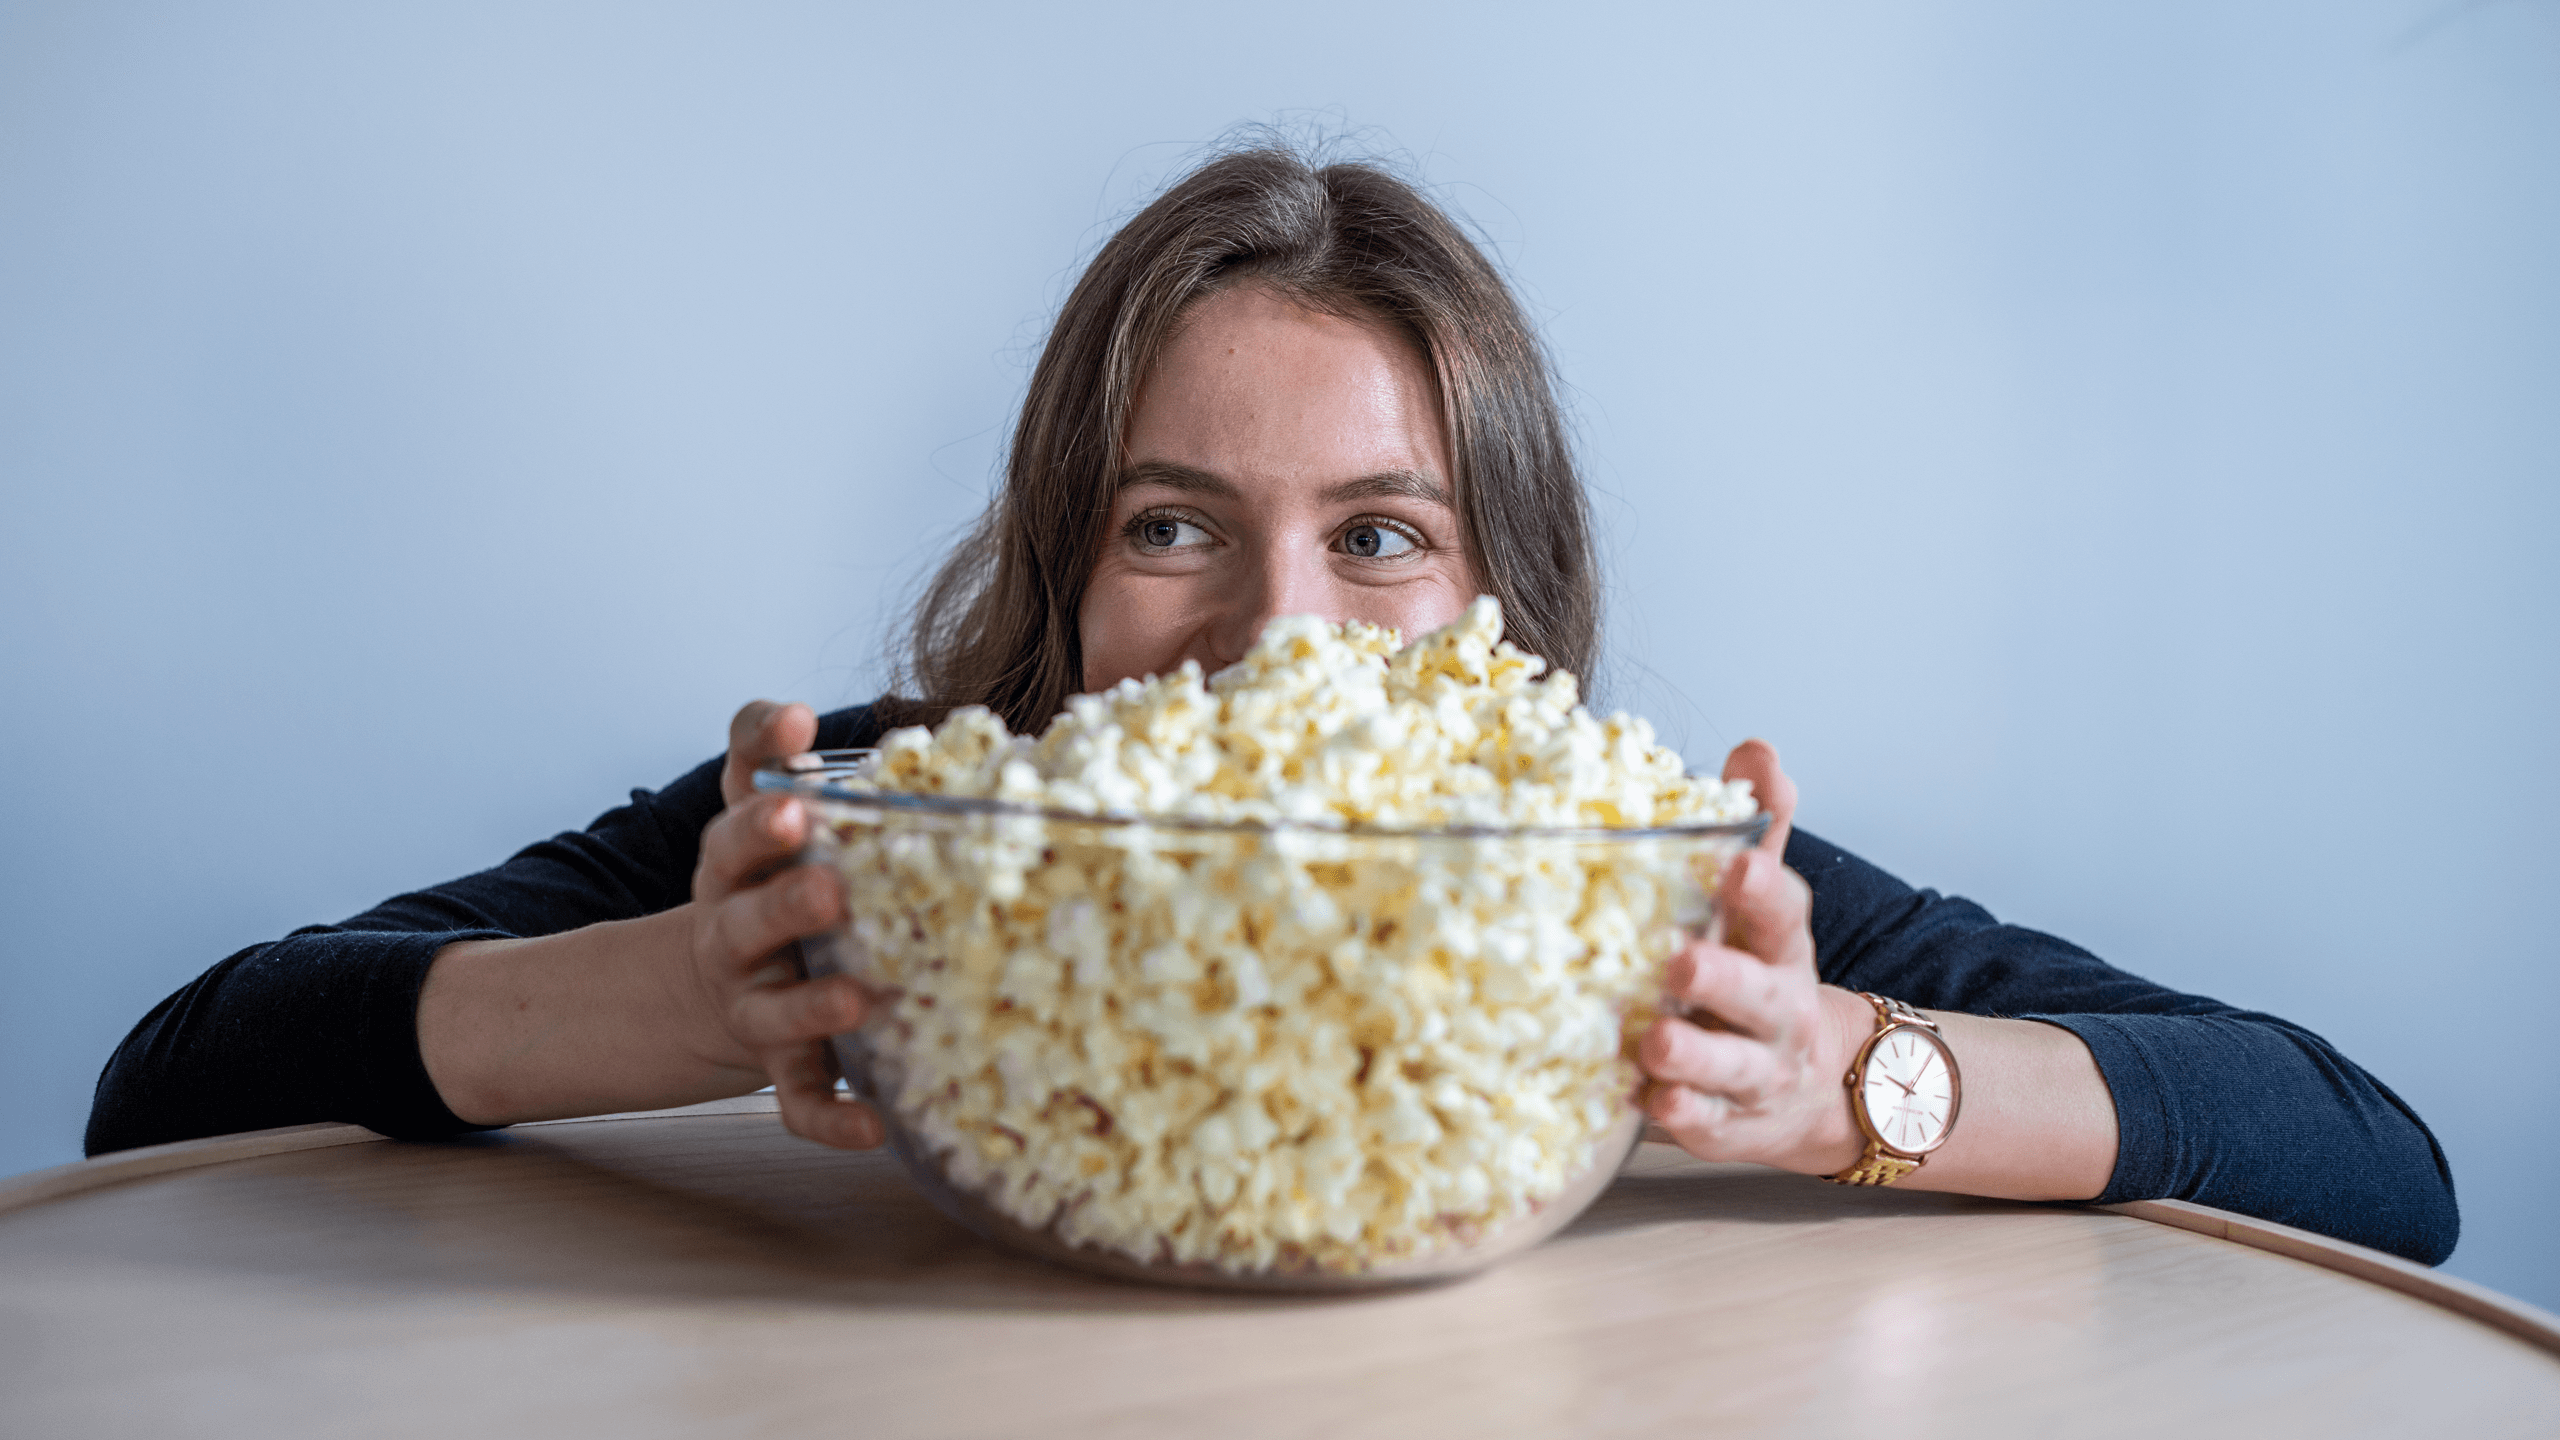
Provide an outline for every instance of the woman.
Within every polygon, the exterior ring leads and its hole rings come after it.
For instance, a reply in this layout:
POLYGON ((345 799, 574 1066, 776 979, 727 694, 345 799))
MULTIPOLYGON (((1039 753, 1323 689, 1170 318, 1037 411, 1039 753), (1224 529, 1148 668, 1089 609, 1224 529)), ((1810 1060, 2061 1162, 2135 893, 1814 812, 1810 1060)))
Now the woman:
MULTIPOLYGON (((776 1089, 786 1125, 818 1142, 855 1149, 880 1142, 878 1118, 837 1091, 821 1037, 859 1024, 864 999, 847 979, 794 980, 777 955, 842 916, 835 876, 789 865, 809 822, 796 801, 751 791, 756 764, 813 747, 844 748, 972 702, 1034 732, 1074 693, 1195 660, 1211 671, 1239 657, 1267 619, 1297 612, 1391 624, 1411 635, 1452 620, 1476 593, 1496 595, 1521 645, 1586 674, 1596 642, 1596 581, 1583 500, 1540 351, 1501 280, 1445 215, 1379 171, 1258 150, 1214 160, 1173 187, 1106 244, 1066 304, 1030 384, 1002 497, 918 605, 907 700, 834 714, 759 701, 737 714, 725 757, 498 867, 233 956, 162 1004, 127 1039, 100 1080, 90 1152, 208 1133, 335 1118, 408 1137, 776 1089)), ((1696 944, 1671 962, 1672 988, 1706 1024, 1665 1018, 1641 1040, 1648 1114, 1691 1153, 1841 1177, 1873 1159, 1840 1081, 1883 1012, 1862 990, 1928 1009, 1964 1071, 1962 1124, 1903 1184, 2020 1199, 2191 1198, 2439 1262, 2458 1226, 2443 1156, 2415 1114, 2323 1041, 2281 1020, 2158 989, 2052 937, 1999 924, 1975 905, 1910 888, 1791 825, 1797 796, 1768 745, 1736 748, 1725 774, 1750 778, 1777 820, 1766 843, 1726 874, 1729 944, 1696 944)))

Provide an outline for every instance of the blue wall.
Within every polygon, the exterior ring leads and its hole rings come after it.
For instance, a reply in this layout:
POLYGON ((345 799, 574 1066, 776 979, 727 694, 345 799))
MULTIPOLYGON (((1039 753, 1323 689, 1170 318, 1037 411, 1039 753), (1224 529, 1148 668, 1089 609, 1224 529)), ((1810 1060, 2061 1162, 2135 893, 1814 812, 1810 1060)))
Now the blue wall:
POLYGON ((1773 737, 1805 787, 1807 823, 1915 880, 1961 891, 2163 981, 2298 1018, 2370 1065, 2433 1122, 2453 1158, 2469 1225, 2454 1271, 2560 1306, 2560 1153, 2548 1124, 2560 711, 2560 5, 2439 0, 2051 4, 1950 2, 1486 7, 966 7, 13 3, 0 14, 0 999, 0 1171, 72 1159, 97 1065, 151 1002, 233 948, 496 859, 716 750, 734 704, 763 693, 837 704, 868 695, 894 602, 979 503, 1042 324, 1085 252, 1204 141, 1245 119, 1372 127, 1488 234, 1545 325, 1571 386, 1615 570, 1612 696, 1664 723, 1702 763, 1748 733, 1773 737))

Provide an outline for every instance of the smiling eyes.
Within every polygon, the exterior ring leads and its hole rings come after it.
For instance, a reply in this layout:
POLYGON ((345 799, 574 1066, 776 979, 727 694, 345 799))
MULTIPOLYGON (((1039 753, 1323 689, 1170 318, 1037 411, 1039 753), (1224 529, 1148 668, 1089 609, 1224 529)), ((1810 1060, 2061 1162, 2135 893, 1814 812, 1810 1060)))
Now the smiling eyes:
MULTIPOLYGON (((1197 519, 1180 513, 1150 510, 1130 519, 1124 532, 1140 552, 1167 556, 1213 543, 1213 538, 1197 519)), ((1420 537, 1401 525, 1377 519, 1362 519, 1345 526, 1329 548, 1357 559, 1396 561, 1418 556, 1423 547, 1420 537)))

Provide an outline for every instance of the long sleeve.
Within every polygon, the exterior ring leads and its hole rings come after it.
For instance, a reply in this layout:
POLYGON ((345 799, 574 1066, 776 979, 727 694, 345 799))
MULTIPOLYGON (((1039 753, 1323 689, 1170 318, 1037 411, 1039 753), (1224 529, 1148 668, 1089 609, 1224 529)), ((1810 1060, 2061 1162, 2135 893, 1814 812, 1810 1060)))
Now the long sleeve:
MULTIPOLYGON (((498 867, 391 899, 338 925, 315 925, 227 957, 154 1008, 115 1051, 99 1079, 85 1142, 89 1155, 175 1140, 316 1121, 346 1121, 404 1138, 450 1135, 474 1128, 454 1115, 435 1090, 417 1045, 416 1007, 429 968, 443 947, 462 940, 538 936, 661 912, 687 900, 702 829, 721 811, 721 759, 714 758, 659 791, 642 790, 586 828, 533 844, 498 867)), ((819 748, 850 748, 877 738, 868 707, 829 714, 819 724, 819 748)))
POLYGON ((2404 1102, 2320 1037, 2288 1021, 2152 985, 2052 935, 2001 923, 1973 902, 1914 888, 1800 829, 1790 838, 1785 859, 1813 888, 1813 929, 1821 977, 1830 984, 1882 994, 1926 1008, 2041 1021, 2068 1029, 2087 1043, 2112 1094, 2120 1132, 2117 1165, 2099 1203, 2175 1197, 2323 1233, 2435 1265, 2451 1254, 2460 1228, 2449 1168, 2432 1134, 2404 1102))

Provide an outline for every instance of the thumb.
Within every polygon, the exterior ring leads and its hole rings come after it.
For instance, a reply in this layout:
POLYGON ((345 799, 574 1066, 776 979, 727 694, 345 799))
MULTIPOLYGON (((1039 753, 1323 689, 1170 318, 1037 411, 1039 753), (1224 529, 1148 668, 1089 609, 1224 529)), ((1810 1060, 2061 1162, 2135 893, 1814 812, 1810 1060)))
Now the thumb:
POLYGON ((1763 809, 1771 816, 1771 824, 1761 843, 1761 848, 1783 857, 1798 799, 1796 785, 1785 775, 1774 747, 1759 738, 1746 739, 1731 751, 1721 773, 1724 780, 1749 780, 1763 809))
POLYGON ((753 772, 766 762, 806 752, 816 740, 817 715, 808 705, 758 700, 743 707, 731 721, 729 749, 723 766, 722 785, 724 802, 732 806, 753 793, 753 772))

